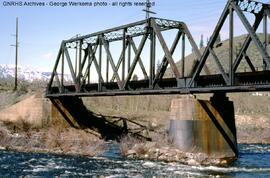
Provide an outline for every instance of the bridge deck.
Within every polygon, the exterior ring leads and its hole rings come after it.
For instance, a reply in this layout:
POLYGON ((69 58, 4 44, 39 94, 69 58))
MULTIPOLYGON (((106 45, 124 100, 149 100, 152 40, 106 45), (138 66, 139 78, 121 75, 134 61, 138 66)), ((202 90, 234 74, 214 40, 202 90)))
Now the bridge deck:
POLYGON ((128 89, 124 90, 119 90, 116 82, 104 83, 102 85, 102 89, 100 92, 98 89, 98 84, 92 84, 82 85, 80 92, 76 92, 76 88, 75 85, 68 85, 64 87, 64 92, 59 92, 59 87, 53 87, 50 93, 47 93, 47 97, 72 96, 87 96, 91 97, 98 96, 104 96, 127 95, 139 95, 143 94, 147 95, 172 94, 195 94, 204 93, 227 92, 240 92, 263 91, 270 91, 270 71, 262 71, 260 72, 255 72, 237 73, 235 77, 236 78, 236 82, 234 86, 227 86, 222 79, 221 74, 200 76, 199 81, 195 86, 189 88, 181 85, 187 84, 191 79, 187 78, 181 79, 177 81, 175 78, 169 78, 160 80, 156 88, 149 89, 149 80, 131 81, 128 86, 128 89))

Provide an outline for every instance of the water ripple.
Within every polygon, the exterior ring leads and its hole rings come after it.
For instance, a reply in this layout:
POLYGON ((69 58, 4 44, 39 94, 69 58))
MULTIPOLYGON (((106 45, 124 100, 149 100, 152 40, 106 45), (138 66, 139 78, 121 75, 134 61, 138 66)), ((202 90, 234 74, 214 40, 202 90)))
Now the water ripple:
MULTIPOLYGON (((51 177, 55 176, 66 177, 85 177, 101 176, 110 178, 127 177, 134 177, 138 178, 143 177, 249 177, 270 177, 270 145, 259 145, 252 144, 248 145, 239 145, 240 157, 231 167, 199 166, 190 166, 177 163, 170 163, 150 161, 117 159, 108 157, 98 157, 92 158, 76 156, 62 156, 43 154, 20 153, 9 151, 0 151, 0 175, 4 177, 19 176, 29 177, 38 176, 51 177)), ((106 154, 110 155, 109 150, 106 154)))

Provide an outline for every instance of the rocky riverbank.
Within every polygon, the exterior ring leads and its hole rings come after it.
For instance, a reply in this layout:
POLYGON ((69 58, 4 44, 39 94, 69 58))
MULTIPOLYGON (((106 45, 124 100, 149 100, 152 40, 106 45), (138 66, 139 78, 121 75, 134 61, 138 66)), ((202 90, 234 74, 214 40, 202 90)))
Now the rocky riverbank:
POLYGON ((156 142, 142 142, 133 138, 128 137, 124 137, 126 138, 123 138, 120 144, 121 149, 123 156, 127 158, 128 159, 134 159, 151 160, 156 161, 173 162, 177 162, 185 164, 195 166, 195 165, 199 165, 210 166, 208 165, 217 166, 226 166, 230 164, 235 160, 231 158, 223 158, 209 157, 208 155, 201 153, 191 153, 183 152, 176 148, 165 140, 161 139, 162 141, 158 143, 156 142))
MULTIPOLYGON (((69 127, 53 126, 37 129, 23 123, 19 124, 9 123, 2 123, 0 125, 0 149, 15 150, 25 152, 37 152, 58 154, 71 155, 94 156, 102 155, 107 146, 105 140, 101 139, 99 135, 95 135, 90 129, 82 130, 69 127)), ((165 134, 156 133, 155 138, 151 142, 142 140, 131 136, 124 136, 119 143, 120 149, 123 157, 129 159, 138 159, 169 162, 177 162, 189 165, 220 166, 226 166, 233 162, 233 159, 223 158, 213 158, 201 153, 187 153, 179 150, 169 143, 165 134)), ((244 119, 249 122, 249 118, 243 117, 241 122, 238 118, 238 124, 244 124, 243 118, 244 119)), ((263 138, 263 143, 270 143, 266 141, 267 135, 261 136, 261 141, 263 138)), ((247 130, 243 133, 243 129, 239 129, 241 133, 240 134, 248 133, 252 134, 251 130, 247 130)), ((242 143, 246 143, 242 137, 240 137, 242 143)), ((258 140, 257 143, 262 143, 258 140)), ((265 130, 261 131, 265 133, 265 130)))
MULTIPOLYGON (((28 125, 24 123, 16 124, 12 123, 2 122, 0 124, 0 149, 13 150, 24 152, 29 152, 48 153, 68 155, 95 156, 101 155, 106 149, 106 141, 101 138, 90 130, 82 130, 69 127, 53 126, 38 129, 36 128, 32 128, 28 125)), ((177 149, 167 141, 166 135, 160 133, 159 137, 163 142, 159 143, 155 141, 150 142, 129 136, 124 136, 119 143, 120 149, 123 157, 129 159, 140 159, 170 162, 178 162, 190 165, 209 165, 224 166, 230 164, 233 160, 221 158, 222 159, 210 158, 204 154, 184 153, 177 149)))

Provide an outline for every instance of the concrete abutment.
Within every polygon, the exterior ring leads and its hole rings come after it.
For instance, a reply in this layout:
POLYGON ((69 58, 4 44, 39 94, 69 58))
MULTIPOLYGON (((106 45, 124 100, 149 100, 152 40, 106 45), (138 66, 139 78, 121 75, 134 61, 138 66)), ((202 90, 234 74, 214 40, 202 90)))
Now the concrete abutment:
POLYGON ((171 142, 180 150, 186 152, 206 154, 210 159, 236 159, 238 155, 236 132, 235 122, 234 107, 233 102, 229 100, 224 93, 213 94, 209 101, 196 99, 194 96, 188 96, 178 99, 173 99, 171 103, 170 123, 169 136, 171 142))

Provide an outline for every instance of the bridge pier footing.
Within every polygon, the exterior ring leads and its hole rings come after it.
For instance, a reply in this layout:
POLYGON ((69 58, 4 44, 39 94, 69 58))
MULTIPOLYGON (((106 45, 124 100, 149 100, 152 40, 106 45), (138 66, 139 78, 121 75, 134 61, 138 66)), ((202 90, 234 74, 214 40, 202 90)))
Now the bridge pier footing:
POLYGON ((172 100, 171 105, 170 122, 169 137, 172 143, 179 149, 184 152, 199 153, 204 153, 211 159, 228 159, 233 160, 237 158, 238 154, 235 123, 234 108, 233 102, 229 100, 225 93, 216 93, 210 99, 210 101, 197 99, 192 96, 187 96, 184 98, 172 100))

